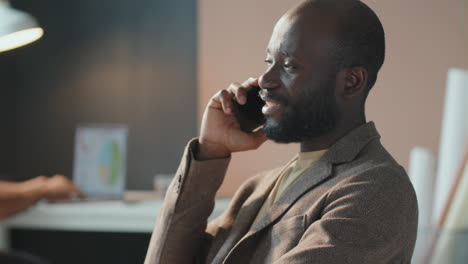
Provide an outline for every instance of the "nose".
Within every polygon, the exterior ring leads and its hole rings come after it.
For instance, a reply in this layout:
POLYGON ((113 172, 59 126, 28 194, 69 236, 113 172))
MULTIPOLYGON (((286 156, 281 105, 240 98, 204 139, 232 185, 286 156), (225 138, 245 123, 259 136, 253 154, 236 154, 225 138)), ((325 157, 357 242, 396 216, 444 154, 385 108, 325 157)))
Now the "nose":
POLYGON ((280 86, 279 75, 275 65, 272 65, 270 68, 259 77, 259 81, 258 81, 260 88, 265 89, 272 89, 277 88, 280 86))

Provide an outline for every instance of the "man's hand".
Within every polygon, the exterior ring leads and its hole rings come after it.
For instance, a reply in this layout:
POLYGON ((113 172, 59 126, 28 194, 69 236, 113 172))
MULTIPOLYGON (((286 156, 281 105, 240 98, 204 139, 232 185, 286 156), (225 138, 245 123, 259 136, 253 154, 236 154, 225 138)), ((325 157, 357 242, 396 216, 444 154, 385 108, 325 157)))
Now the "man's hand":
POLYGON ((246 133, 240 130, 240 126, 233 112, 234 104, 232 100, 235 96, 238 102, 243 105, 247 103, 247 90, 254 86, 258 86, 258 78, 251 78, 241 84, 237 83, 231 84, 228 88, 220 91, 211 98, 204 112, 199 141, 199 148, 197 154, 197 159, 202 160, 225 157, 229 156, 233 152, 244 151, 258 148, 262 144, 267 140, 261 128, 253 133, 246 133))

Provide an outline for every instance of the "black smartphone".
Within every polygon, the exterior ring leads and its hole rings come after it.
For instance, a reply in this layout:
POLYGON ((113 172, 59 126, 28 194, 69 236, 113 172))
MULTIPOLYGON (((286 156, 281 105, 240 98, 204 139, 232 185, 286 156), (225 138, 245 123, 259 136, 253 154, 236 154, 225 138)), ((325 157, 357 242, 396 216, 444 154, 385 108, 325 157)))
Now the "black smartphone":
POLYGON ((246 104, 242 105, 237 102, 236 98, 233 99, 234 103, 234 107, 233 111, 240 124, 240 129, 245 132, 249 133, 251 132, 260 126, 265 122, 265 118, 262 112, 262 108, 266 103, 261 99, 259 95, 260 87, 256 86, 248 88, 247 95, 247 100, 246 104))

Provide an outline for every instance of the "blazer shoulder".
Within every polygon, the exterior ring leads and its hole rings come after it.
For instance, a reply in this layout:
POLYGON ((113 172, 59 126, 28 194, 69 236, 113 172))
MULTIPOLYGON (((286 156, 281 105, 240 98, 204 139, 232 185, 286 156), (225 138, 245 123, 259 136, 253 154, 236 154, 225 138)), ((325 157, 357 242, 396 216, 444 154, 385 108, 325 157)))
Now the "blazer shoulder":
POLYGON ((378 214, 388 219, 392 219, 399 224, 394 226, 401 226, 406 222, 412 233, 416 229, 418 214, 418 205, 415 191, 411 182, 403 167, 391 161, 381 162, 372 161, 371 165, 365 166, 351 173, 342 173, 347 175, 339 178, 328 194, 327 200, 332 201, 342 197, 354 197, 354 202, 360 205, 361 209, 368 213, 377 209, 378 214))
POLYGON ((392 175, 409 181, 409 178, 405 170, 393 157, 385 148, 381 143, 379 139, 377 139, 370 142, 362 149, 352 161, 341 164, 336 164, 335 171, 336 169, 337 174, 344 173, 342 174, 357 175, 362 174, 367 175, 372 171, 379 171, 379 175, 392 175))
POLYGON ((392 200, 396 203, 400 202, 401 206, 413 211, 417 211, 417 200, 415 191, 411 182, 405 170, 391 155, 380 142, 380 140, 376 140, 369 143, 356 157, 352 162, 336 166, 336 184, 333 189, 336 191, 345 187, 358 185, 367 186, 364 191, 369 195, 373 193, 382 199, 386 198, 392 200))

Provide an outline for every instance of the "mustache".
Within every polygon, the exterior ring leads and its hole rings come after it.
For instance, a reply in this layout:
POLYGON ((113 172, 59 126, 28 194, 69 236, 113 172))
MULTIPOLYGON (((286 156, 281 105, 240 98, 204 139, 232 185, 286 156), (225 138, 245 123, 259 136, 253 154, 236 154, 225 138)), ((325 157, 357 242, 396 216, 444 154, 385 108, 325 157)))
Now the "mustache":
POLYGON ((288 103, 288 100, 285 98, 270 90, 265 89, 261 89, 259 92, 259 95, 263 101, 274 101, 279 103, 285 105, 288 103))

